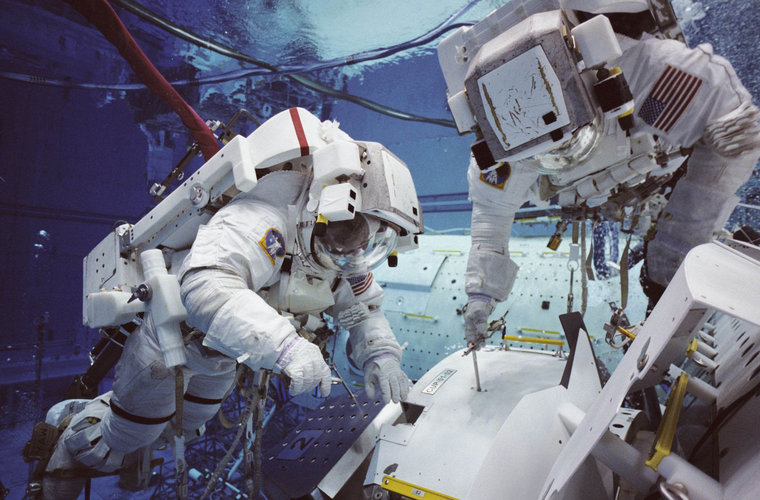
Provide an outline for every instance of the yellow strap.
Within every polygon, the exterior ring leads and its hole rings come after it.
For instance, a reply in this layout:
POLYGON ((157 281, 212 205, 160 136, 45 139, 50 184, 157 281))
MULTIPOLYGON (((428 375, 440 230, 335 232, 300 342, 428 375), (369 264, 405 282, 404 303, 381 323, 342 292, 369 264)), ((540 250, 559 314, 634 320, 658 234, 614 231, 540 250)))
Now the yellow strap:
POLYGON ((433 491, 396 478, 391 476, 386 475, 383 479, 381 487, 389 491, 395 492, 412 499, 437 500, 458 500, 457 498, 433 491))
POLYGON ((670 454, 672 444, 674 439, 680 413, 685 395, 689 377, 688 374, 682 372, 671 388, 666 405, 666 409, 656 434, 655 439, 649 459, 646 461, 646 465, 656 471, 659 465, 664 458, 670 454))

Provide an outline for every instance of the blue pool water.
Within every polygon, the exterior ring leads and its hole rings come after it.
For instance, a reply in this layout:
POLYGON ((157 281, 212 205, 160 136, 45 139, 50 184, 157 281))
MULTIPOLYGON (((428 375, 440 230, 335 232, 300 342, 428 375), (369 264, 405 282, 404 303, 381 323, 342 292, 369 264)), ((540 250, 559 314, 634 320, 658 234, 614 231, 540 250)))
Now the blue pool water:
MULTIPOLYGON (((17 457, 29 426, 41 410, 58 399, 70 379, 87 365, 86 354, 98 335, 81 324, 82 258, 121 220, 136 221, 155 205, 147 190, 154 182, 162 180, 184 153, 191 139, 181 123, 159 99, 140 87, 116 50, 77 13, 61 0, 0 0, 0 293, 0 427, 14 438, 0 445, 4 462, 17 464, 10 470, 0 469, 0 482, 11 489, 10 498, 22 498, 26 469, 17 457)), ((140 0, 145 8, 194 34, 340 91, 345 98, 332 97, 300 85, 282 74, 268 75, 260 67, 198 47, 138 17, 115 0, 114 7, 147 55, 203 118, 226 121, 241 107, 262 120, 289 106, 303 106, 323 119, 336 119, 353 138, 381 142, 410 166, 420 196, 465 192, 470 136, 461 137, 448 125, 424 121, 451 121, 435 50, 440 37, 411 48, 409 43, 449 22, 475 22, 504 2, 452 0, 328 1, 290 0, 140 0), (355 104, 354 96, 421 118, 416 121, 395 118, 355 104), (367 57, 368 61, 352 64, 346 62, 367 57)), ((708 41, 731 62, 756 101, 760 103, 760 33, 756 28, 760 5, 756 0, 673 0, 691 46, 708 41)), ((424 216, 428 229, 447 230, 469 226, 469 211, 431 212, 424 216)), ((744 204, 760 206, 760 179, 757 172, 740 193, 744 204)), ((758 211, 739 206, 730 222, 760 226, 758 211)), ((252 130, 251 123, 242 123, 242 133, 252 130)))

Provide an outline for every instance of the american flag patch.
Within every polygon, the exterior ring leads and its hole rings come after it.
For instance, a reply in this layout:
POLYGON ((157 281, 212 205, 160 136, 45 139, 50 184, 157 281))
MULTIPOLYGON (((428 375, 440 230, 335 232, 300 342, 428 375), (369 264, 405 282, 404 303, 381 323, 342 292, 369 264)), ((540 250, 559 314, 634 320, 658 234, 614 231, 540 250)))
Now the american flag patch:
POLYGON ((666 133, 669 132, 693 99, 702 84, 702 80, 681 70, 668 65, 645 100, 638 114, 641 119, 649 125, 666 133))
POLYGON ((352 290, 353 294, 357 296, 363 293, 368 290, 371 285, 373 281, 373 276, 371 272, 364 275, 354 276, 347 278, 352 290))

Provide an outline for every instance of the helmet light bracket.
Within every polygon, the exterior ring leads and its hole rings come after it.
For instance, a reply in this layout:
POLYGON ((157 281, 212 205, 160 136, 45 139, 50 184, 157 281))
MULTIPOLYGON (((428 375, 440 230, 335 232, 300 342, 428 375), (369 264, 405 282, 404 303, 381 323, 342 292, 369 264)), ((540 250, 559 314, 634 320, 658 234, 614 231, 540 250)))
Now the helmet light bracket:
POLYGON ((340 221, 353 219, 355 215, 362 207, 360 192, 349 182, 342 183, 325 186, 321 191, 318 206, 319 214, 329 221, 340 221))
POLYGON ((345 140, 340 140, 331 143, 315 152, 313 156, 313 178, 309 192, 309 199, 306 209, 311 212, 316 212, 325 219, 337 221, 353 219, 355 213, 361 211, 361 198, 358 185, 365 173, 362 164, 362 153, 358 144, 345 140))

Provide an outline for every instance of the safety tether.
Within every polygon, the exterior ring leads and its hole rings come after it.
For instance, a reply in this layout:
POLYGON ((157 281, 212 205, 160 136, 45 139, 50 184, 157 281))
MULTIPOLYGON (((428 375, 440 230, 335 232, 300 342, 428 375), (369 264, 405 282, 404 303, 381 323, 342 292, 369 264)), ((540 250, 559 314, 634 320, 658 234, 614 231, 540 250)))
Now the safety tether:
POLYGON ((580 222, 581 228, 581 233, 580 237, 581 241, 581 262, 584 267, 581 271, 582 298, 581 307, 581 315, 584 316, 587 308, 588 296, 588 278, 586 268, 587 263, 586 242, 586 229, 585 208, 580 222))
MULTIPOLYGON (((233 453, 237 447, 244 433, 247 429, 247 425, 240 425, 233 440, 224 456, 217 465, 207 484, 206 488, 200 498, 200 500, 207 498, 210 493, 222 474, 233 453)), ((239 365, 239 373, 240 377, 238 383, 241 389, 241 393, 247 397, 245 407, 238 422, 248 422, 251 417, 258 393, 249 386, 246 389, 246 381, 250 381, 251 370, 244 365, 239 365)))
POLYGON ((173 450, 174 452, 177 496, 180 500, 186 500, 188 493, 188 474, 185 456, 185 445, 182 416, 183 411, 184 389, 184 377, 182 368, 178 366, 175 373, 175 398, 176 424, 173 450))

